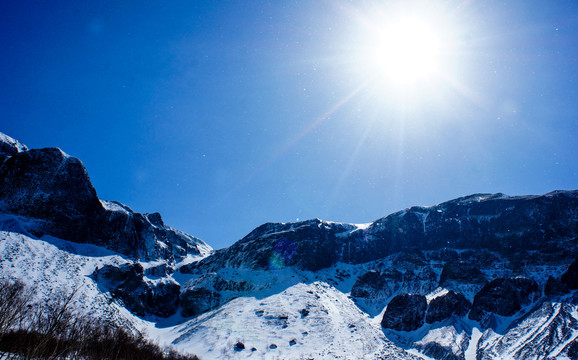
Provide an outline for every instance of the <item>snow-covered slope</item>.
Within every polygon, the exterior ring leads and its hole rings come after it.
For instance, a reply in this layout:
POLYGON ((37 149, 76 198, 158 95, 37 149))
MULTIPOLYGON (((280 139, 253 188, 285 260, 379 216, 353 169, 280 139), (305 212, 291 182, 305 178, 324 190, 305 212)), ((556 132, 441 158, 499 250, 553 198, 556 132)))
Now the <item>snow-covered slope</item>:
POLYGON ((172 329, 166 334, 177 348, 186 351, 192 350, 202 358, 301 359, 415 359, 403 351, 385 338, 380 326, 359 310, 347 296, 333 287, 323 282, 303 283, 292 286, 277 294, 263 298, 247 297, 234 299, 218 309, 204 314, 193 320, 172 329))
MULTIPOLYGON (((377 262, 358 265, 339 264, 323 271, 313 272, 287 268, 272 270, 251 270, 223 269, 217 275, 229 285, 229 290, 219 289, 225 302, 216 308, 195 316, 186 318, 177 314, 165 319, 150 315, 138 317, 127 310, 124 303, 113 297, 93 276, 95 270, 108 265, 119 266, 134 263, 124 256, 91 244, 79 244, 47 236, 39 238, 12 231, 0 231, 0 266, 2 278, 20 279, 35 288, 38 301, 53 296, 56 292, 80 289, 74 304, 77 310, 143 331, 152 339, 186 353, 195 353, 206 359, 252 358, 257 359, 380 359, 416 359, 420 357, 443 359, 474 359, 476 354, 482 359, 516 359, 575 358, 578 332, 578 296, 574 293, 558 296, 551 301, 544 297, 521 310, 518 315, 507 317, 492 315, 490 327, 465 318, 455 317, 431 324, 425 324, 410 332, 383 329, 380 323, 384 311, 371 315, 363 311, 348 294, 354 280, 368 269, 393 266, 393 261, 377 262), (245 287, 234 287, 234 281, 245 281, 245 287)), ((183 286, 198 279, 195 275, 183 274, 177 271, 169 277, 183 286)), ((1 215, 0 223, 20 224, 20 229, 29 226, 19 217, 1 215)), ((447 290, 438 287, 427 294, 428 302, 447 294, 447 290)), ((145 271, 160 266, 158 262, 142 263, 145 271)), ((149 274, 146 281, 158 281, 158 277, 149 274)), ((407 270, 398 261, 400 271, 407 270)))
MULTIPOLYGON (((111 266, 120 267, 134 262, 122 255, 90 244, 80 244, 46 236, 41 238, 10 231, 0 231, 0 278, 5 279, 19 279, 35 290, 37 302, 52 297, 59 292, 67 293, 78 288, 74 304, 76 311, 137 329, 164 345, 171 345, 182 352, 198 354, 204 359, 244 358, 293 359, 368 358, 411 359, 415 358, 386 339, 378 322, 362 312, 343 292, 324 282, 313 281, 316 275, 309 272, 297 272, 287 269, 272 271, 251 271, 242 273, 251 282, 254 295, 235 298, 216 309, 192 318, 184 318, 177 314, 165 319, 150 315, 138 317, 128 311, 123 302, 114 298, 94 275, 96 269, 111 266)), ((23 218, 1 214, 0 223, 19 224, 20 229, 30 226, 23 218)), ((176 274, 170 277, 179 281, 183 286, 192 279, 190 275, 176 274)), ((158 262, 139 263, 146 269, 160 266, 158 262)), ((231 270, 222 277, 240 276, 239 272, 231 270)), ((155 276, 145 277, 149 281, 159 281, 155 276)), ((331 271, 324 276, 331 280, 331 271)), ((347 267, 334 270, 338 273, 347 267)))
POLYGON ((76 242, 96 244, 132 257, 148 260, 161 259, 182 259, 189 254, 198 255, 206 253, 212 249, 201 240, 166 226, 158 213, 140 214, 119 203, 100 201, 81 160, 68 155, 58 148, 28 149, 18 142, 0 133, 0 211, 35 219, 37 227, 29 229, 36 236, 47 234, 76 242))
POLYGON ((205 359, 336 359, 578 359, 578 191, 558 191, 538 196, 511 197, 501 194, 475 194, 430 207, 413 207, 363 225, 336 223, 317 219, 287 224, 264 224, 227 249, 214 251, 203 241, 165 225, 159 213, 139 214, 120 202, 99 200, 81 161, 55 149, 30 150, 17 141, 0 133, 0 279, 17 279, 35 289, 35 301, 42 302, 59 294, 77 291, 73 306, 77 311, 146 333, 153 340, 205 359))
MULTIPOLYGON (((127 261, 119 255, 93 245, 73 243, 48 236, 40 239, 16 232, 0 230, 0 280, 13 280, 17 279, 22 282, 29 288, 34 290, 34 300, 40 302, 56 296, 67 295, 74 291, 78 291, 74 301, 74 307, 78 310, 90 315, 119 324, 124 324, 136 319, 121 304, 111 301, 111 296, 99 290, 98 285, 89 276, 95 268, 104 264, 120 264, 127 261)), ((10 221, 15 222, 14 218, 0 213, 0 222, 10 221)))

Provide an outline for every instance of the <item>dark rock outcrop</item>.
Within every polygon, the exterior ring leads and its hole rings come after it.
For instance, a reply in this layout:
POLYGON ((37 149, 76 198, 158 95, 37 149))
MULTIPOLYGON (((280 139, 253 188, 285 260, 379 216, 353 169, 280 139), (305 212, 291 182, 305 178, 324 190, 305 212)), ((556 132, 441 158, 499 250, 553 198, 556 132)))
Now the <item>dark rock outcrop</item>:
POLYGON ((400 283, 403 278, 403 274, 397 270, 385 271, 381 272, 376 270, 372 270, 358 277, 351 290, 351 296, 359 298, 374 298, 382 297, 382 295, 389 296, 390 288, 399 287, 396 283, 400 283))
POLYGON ((144 276, 144 267, 139 263, 126 263, 118 266, 112 265, 105 265, 101 268, 97 268, 94 272, 92 276, 98 283, 102 283, 101 280, 107 281, 114 287, 126 282, 138 282, 144 276))
POLYGON ((180 285, 170 278, 166 278, 154 282, 149 280, 144 277, 144 268, 138 263, 126 264, 120 266, 106 265, 93 273, 93 277, 104 289, 109 291, 113 297, 122 301, 127 309, 139 316, 143 316, 150 314, 162 317, 167 317, 176 314, 179 304, 180 285))
POLYGON ((566 271, 562 274, 561 279, 560 279, 562 283, 566 285, 568 289, 573 290, 574 290, 578 289, 578 259, 572 262, 572 263, 566 271))
POLYGON ((7 158, 16 154, 23 151, 27 151, 29 149, 25 145, 14 139, 0 132, 0 164, 7 158))
POLYGON ((254 269, 277 269, 289 266, 295 266, 302 269, 314 271, 331 266, 335 263, 342 239, 338 240, 337 235, 355 229, 353 225, 330 223, 315 219, 293 224, 277 224, 269 223, 261 226, 254 230, 243 239, 237 242, 230 247, 216 252, 210 261, 206 263, 196 263, 181 268, 181 271, 189 273, 211 271, 224 266, 254 269))
POLYGON ((540 290, 535 280, 521 277, 515 278, 498 278, 493 280, 487 284, 475 295, 473 305, 468 317, 474 320, 481 320, 486 313, 492 313, 503 316, 511 316, 520 310, 522 306, 532 302, 540 296, 540 290))
POLYGON ((164 225, 160 213, 140 214, 117 202, 100 201, 84 166, 81 161, 66 154, 57 148, 34 149, 29 150, 23 145, 0 133, 0 211, 36 219, 38 226, 30 230, 35 235, 41 237, 46 233, 62 239, 78 242, 92 243, 132 257, 146 260, 157 259, 178 259, 190 254, 196 255, 209 253, 210 247, 200 240, 164 225))
POLYGON ((254 285, 247 281, 243 280, 239 281, 234 279, 226 279, 215 273, 207 273, 198 278, 191 280, 184 285, 180 295, 182 312, 182 316, 191 316, 200 314, 213 309, 230 299, 230 297, 238 296, 249 291, 254 290, 254 285), (228 292, 230 296, 228 297, 220 295, 224 291, 228 292))
POLYGON ((569 292, 569 290, 566 284, 564 283, 559 279, 549 276, 544 287, 544 295, 549 296, 553 296, 565 294, 569 292))
POLYGON ((402 294, 394 297, 388 304, 382 320, 381 325, 385 328, 401 331, 412 331, 417 329, 423 325, 427 306, 426 296, 413 294, 402 294))
POLYGON ((204 313, 215 308, 221 304, 221 296, 218 292, 202 287, 191 287, 193 288, 188 288, 182 291, 180 295, 181 307, 181 316, 188 317, 204 313))
POLYGON ((425 320, 428 323, 432 323, 442 321, 453 316, 462 317, 466 315, 470 309, 472 305, 465 297, 463 294, 452 291, 448 291, 447 293, 431 300, 428 307, 425 320))
POLYGON ((438 276, 436 272, 429 266, 419 267, 414 267, 416 271, 409 269, 403 274, 403 278, 401 286, 400 291, 406 293, 428 293, 433 290, 438 286, 438 276))
POLYGON ((91 237, 91 233, 96 229, 92 219, 100 217, 104 210, 91 183, 85 168, 79 160, 67 155, 57 148, 48 148, 44 149, 34 149, 17 153, 5 160, 0 169, 0 193, 2 197, 2 210, 7 212, 39 219, 46 220, 45 231, 53 235, 67 240, 80 241, 91 237))
POLYGON ((468 262, 457 261, 459 262, 449 262, 445 264, 440 275, 439 284, 441 286, 446 286, 451 282, 467 284, 483 284, 486 282, 486 278, 479 268, 468 262))
POLYGON ((145 270, 145 275, 149 277, 160 278, 165 277, 172 274, 174 271, 173 267, 165 263, 162 263, 155 266, 150 267, 146 269, 145 270))
POLYGON ((429 259, 430 260, 438 262, 454 262, 458 261, 460 256, 456 250, 447 248, 440 248, 442 249, 435 250, 430 253, 428 257, 429 259))
MULTIPOLYGON (((316 219, 296 223, 266 224, 259 227, 231 247, 215 252, 212 256, 183 268, 183 272, 200 273, 217 270, 225 266, 254 269, 273 269, 285 266, 292 266, 313 271, 328 267, 338 262, 358 264, 376 260, 400 252, 397 260, 407 264, 422 264, 424 259, 419 252, 436 251, 443 249, 466 250, 460 254, 451 252, 432 254, 452 260, 457 254, 458 259, 449 263, 464 261, 478 268, 497 260, 496 254, 504 258, 513 257, 523 251, 535 252, 546 249, 554 257, 563 258, 574 257, 578 250, 578 222, 571 220, 578 217, 578 191, 557 191, 541 196, 529 196, 511 197, 501 194, 477 194, 453 200, 431 207, 414 207, 390 215, 374 222, 365 229, 353 225, 327 222, 316 219)), ((448 274, 448 279, 485 282, 479 272, 472 269, 462 277, 461 273, 448 274)))

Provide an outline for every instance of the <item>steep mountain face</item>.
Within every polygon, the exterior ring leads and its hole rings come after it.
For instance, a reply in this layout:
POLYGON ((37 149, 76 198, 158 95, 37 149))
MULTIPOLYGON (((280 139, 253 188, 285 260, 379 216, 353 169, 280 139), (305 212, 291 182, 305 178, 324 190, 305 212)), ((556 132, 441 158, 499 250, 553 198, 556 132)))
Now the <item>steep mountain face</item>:
POLYGON ((365 226, 326 222, 318 219, 288 224, 266 224, 256 229, 231 247, 215 253, 210 257, 181 270, 187 272, 214 270, 224 267, 235 267, 253 269, 269 269, 278 266, 294 266, 304 270, 314 271, 332 266, 338 262, 358 264, 376 260, 398 252, 435 251, 446 248, 461 250, 466 249, 475 250, 484 249, 506 256, 516 256, 527 252, 538 251, 549 254, 558 254, 567 259, 573 256, 574 245, 567 242, 578 235, 578 191, 555 192, 541 196, 510 197, 502 194, 477 194, 443 203, 429 208, 415 207, 393 214, 365 226))
POLYGON ((430 207, 413 207, 363 225, 328 222, 317 219, 294 223, 264 224, 228 248, 214 251, 202 241, 165 225, 159 213, 139 214, 119 202, 99 200, 82 162, 54 148, 32 150, 0 132, 0 279, 19 279, 35 287, 38 301, 53 295, 55 289, 81 289, 75 303, 80 311, 144 331, 157 341, 205 358, 314 359, 518 359, 578 359, 578 191, 556 191, 545 195, 511 197, 501 194, 475 194, 430 207))
POLYGON ((187 254, 198 255, 207 253, 211 249, 200 240, 166 226, 158 213, 146 214, 135 213, 129 208, 119 203, 100 201, 87 173, 81 161, 66 154, 57 148, 35 149, 28 150, 25 146, 1 133, 0 140, 0 178, 0 211, 37 219, 37 226, 29 229, 32 234, 39 236, 45 233, 64 239, 80 242, 97 244, 118 252, 145 260, 160 259, 183 259, 187 254))

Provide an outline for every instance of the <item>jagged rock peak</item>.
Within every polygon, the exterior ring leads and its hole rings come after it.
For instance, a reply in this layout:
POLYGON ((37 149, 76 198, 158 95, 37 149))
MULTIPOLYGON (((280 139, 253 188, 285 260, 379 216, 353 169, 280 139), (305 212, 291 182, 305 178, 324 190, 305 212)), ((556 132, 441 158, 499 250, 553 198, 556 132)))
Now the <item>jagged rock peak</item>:
POLYGON ((423 325, 426 313, 427 305, 427 301, 425 296, 416 294, 401 294, 394 297, 389 303, 383 316, 381 324, 384 328, 393 329, 399 331, 412 331, 417 329, 423 325))
POLYGON ((15 154, 21 152, 29 150, 26 146, 17 140, 1 132, 0 133, 0 157, 5 156, 11 156, 15 154))
MULTIPOLYGON (((313 271, 329 267, 339 262, 354 264, 369 262, 400 252, 435 251, 445 248, 480 252, 485 250, 506 257, 525 251, 540 251, 546 249, 550 253, 558 253, 566 258, 578 251, 574 240, 578 235, 578 228, 573 220, 578 217, 578 191, 556 191, 543 195, 517 196, 512 197, 502 194, 474 194, 429 207, 412 207, 381 218, 370 224, 360 225, 329 222, 316 219, 293 223, 268 223, 260 226, 232 246, 217 252, 199 263, 182 268, 183 272, 215 271, 223 267, 258 269, 267 269, 291 266, 313 271)), ((485 281, 479 276, 481 284, 485 281)))
POLYGON ((432 323, 442 321, 453 316, 462 317, 466 315, 470 309, 472 304, 466 299, 464 295, 450 290, 444 294, 431 300, 428 307, 426 315, 426 323, 432 323))
POLYGON ((33 235, 40 237, 47 234, 66 240, 96 244, 137 259, 147 260, 160 259, 171 260, 184 258, 188 255, 206 256, 212 249, 201 240, 166 226, 159 213, 143 214, 135 212, 127 206, 115 201, 100 201, 89 177, 87 170, 79 159, 68 155, 58 148, 28 149, 17 141, 0 133, 0 211, 21 216, 33 218, 37 226, 28 230, 33 235))
POLYGON ((497 278, 488 283, 475 295, 473 305, 469 317, 474 320, 481 320, 486 313, 494 313, 503 316, 512 316, 525 305, 536 300, 540 295, 540 290, 538 285, 535 280, 523 277, 517 277, 515 278, 497 278))
POLYGON ((356 226, 351 224, 339 223, 322 220, 318 218, 312 219, 297 222, 279 223, 266 223, 257 227, 240 241, 247 241, 259 238, 263 238, 275 234, 279 234, 284 232, 299 231, 300 229, 309 228, 327 229, 336 227, 342 229, 343 231, 356 229, 356 226))

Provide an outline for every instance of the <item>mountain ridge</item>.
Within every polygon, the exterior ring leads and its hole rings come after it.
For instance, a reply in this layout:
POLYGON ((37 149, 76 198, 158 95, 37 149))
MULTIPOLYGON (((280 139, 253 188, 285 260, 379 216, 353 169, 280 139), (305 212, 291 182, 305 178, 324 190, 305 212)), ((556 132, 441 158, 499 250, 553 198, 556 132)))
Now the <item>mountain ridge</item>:
POLYGON ((0 176, 4 179, 0 184, 0 210, 10 213, 38 219, 41 224, 35 229, 29 229, 39 236, 45 233, 69 240, 100 245, 132 257, 147 259, 184 258, 190 253, 197 255, 211 251, 210 247, 201 240, 166 226, 159 213, 141 214, 133 211, 128 207, 117 202, 104 202, 99 199, 84 166, 80 160, 65 153, 60 148, 29 149, 16 140, 0 133, 0 176))
POLYGON ((272 265, 270 259, 276 256, 286 265, 296 266, 306 270, 319 270, 339 262, 352 263, 363 263, 389 255, 394 252, 418 247, 422 250, 432 250, 447 247, 461 249, 475 249, 488 247, 504 254, 514 247, 516 251, 531 251, 550 245, 554 252, 562 244, 555 244, 560 238, 575 237, 578 233, 578 191, 554 191, 543 195, 521 196, 510 197, 503 194, 473 194, 428 207, 412 207, 394 213, 363 226, 351 224, 330 222, 314 219, 293 223, 269 223, 261 225, 230 247, 217 251, 207 258, 182 269, 193 272, 195 267, 214 269, 220 266, 240 266, 262 269, 272 265), (559 229, 560 222, 569 222, 570 226, 559 229), (305 244, 301 244, 307 239, 313 240, 305 244), (316 261, 308 261, 312 255, 316 261), (459 234, 468 234, 467 238, 459 234))
POLYGON ((0 279, 17 280, 34 286, 36 302, 53 296, 55 289, 81 289, 74 303, 77 311, 124 325, 185 353, 194 352, 203 358, 326 359, 496 359, 578 359, 578 190, 554 191, 543 195, 509 196, 502 194, 472 194, 427 207, 413 206, 365 224, 349 224, 314 219, 293 223, 265 223, 225 249, 213 250, 204 241, 167 226, 159 213, 141 214, 118 202, 99 199, 82 162, 57 148, 31 149, 0 132, 0 279))

